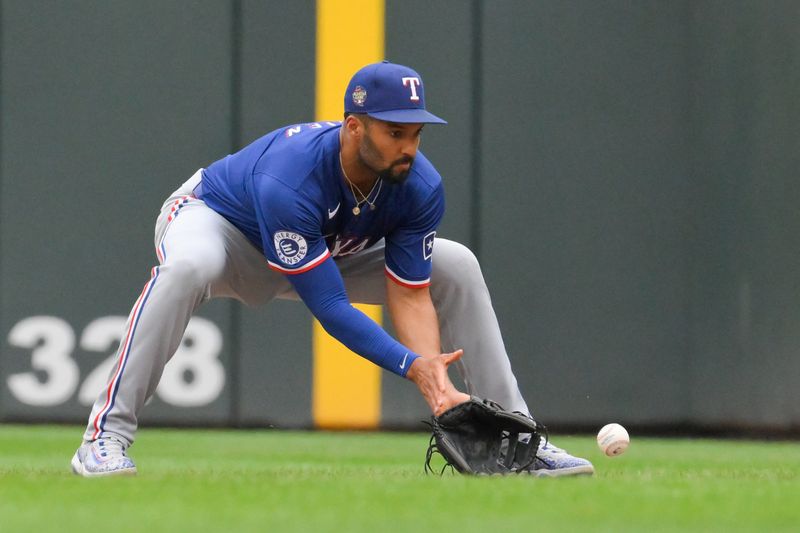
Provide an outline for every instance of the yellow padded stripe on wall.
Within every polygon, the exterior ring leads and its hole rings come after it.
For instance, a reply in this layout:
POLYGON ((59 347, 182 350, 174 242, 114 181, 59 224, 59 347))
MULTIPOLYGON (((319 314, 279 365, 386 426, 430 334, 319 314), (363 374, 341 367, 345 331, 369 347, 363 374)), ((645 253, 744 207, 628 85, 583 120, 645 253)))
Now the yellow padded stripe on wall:
MULTIPOLYGON (((316 120, 342 120, 344 92, 351 75, 364 65, 382 60, 384 55, 384 23, 385 11, 384 0, 317 0, 316 77, 316 120)), ((381 395, 381 371, 377 366, 350 351, 326 333, 315 319, 313 327, 313 381, 312 416, 316 427, 336 429, 377 427, 380 419, 381 395)), ((380 324, 382 320, 381 306, 358 305, 358 308, 380 324)))

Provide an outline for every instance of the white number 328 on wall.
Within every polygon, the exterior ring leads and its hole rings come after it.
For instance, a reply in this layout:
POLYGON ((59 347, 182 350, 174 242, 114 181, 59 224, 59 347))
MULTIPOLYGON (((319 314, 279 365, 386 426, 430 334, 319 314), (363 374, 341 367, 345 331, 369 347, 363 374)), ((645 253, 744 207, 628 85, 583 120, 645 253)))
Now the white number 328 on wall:
MULTIPOLYGON (((76 337, 73 328, 62 318, 51 316, 32 316, 19 321, 9 332, 8 343, 14 347, 31 350, 31 368, 47 375, 43 381, 32 371, 8 375, 7 381, 8 388, 17 400, 28 405, 44 407, 58 405, 70 399, 78 388, 80 380, 79 366, 72 355, 76 345, 76 337)), ((206 405, 217 399, 225 384, 225 370, 219 358, 223 342, 222 333, 214 323, 202 317, 193 317, 189 323, 181 344, 174 356, 166 366, 156 393, 163 401, 178 407, 196 407, 206 405), (187 372, 192 378, 187 380, 187 372)), ((125 330, 126 316, 104 316, 89 323, 81 334, 79 348, 91 352, 105 352, 117 346, 125 330)), ((87 374, 78 391, 78 401, 84 405, 92 405, 106 384, 116 364, 117 355, 113 353, 87 374)))

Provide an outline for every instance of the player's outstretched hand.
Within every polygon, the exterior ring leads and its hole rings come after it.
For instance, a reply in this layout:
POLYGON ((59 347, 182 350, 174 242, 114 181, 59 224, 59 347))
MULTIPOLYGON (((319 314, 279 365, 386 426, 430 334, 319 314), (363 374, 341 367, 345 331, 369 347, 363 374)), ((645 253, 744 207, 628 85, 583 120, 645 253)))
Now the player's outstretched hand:
POLYGON ((464 350, 459 349, 454 352, 442 354, 430 358, 422 357, 415 359, 408 371, 406 377, 415 383, 431 409, 434 415, 438 415, 460 403, 470 400, 470 396, 460 392, 454 387, 447 374, 448 366, 461 358, 464 350))

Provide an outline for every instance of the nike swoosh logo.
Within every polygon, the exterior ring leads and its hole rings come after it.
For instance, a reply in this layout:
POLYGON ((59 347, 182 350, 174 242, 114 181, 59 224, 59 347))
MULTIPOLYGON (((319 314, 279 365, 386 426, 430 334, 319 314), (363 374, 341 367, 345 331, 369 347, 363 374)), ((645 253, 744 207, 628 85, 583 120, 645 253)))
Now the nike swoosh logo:
POLYGON ((340 203, 332 210, 328 209, 328 214, 329 220, 333 218, 337 213, 340 207, 341 203, 340 203))
POLYGON ((399 367, 401 370, 405 369, 406 362, 408 357, 408 353, 406 353, 399 367))

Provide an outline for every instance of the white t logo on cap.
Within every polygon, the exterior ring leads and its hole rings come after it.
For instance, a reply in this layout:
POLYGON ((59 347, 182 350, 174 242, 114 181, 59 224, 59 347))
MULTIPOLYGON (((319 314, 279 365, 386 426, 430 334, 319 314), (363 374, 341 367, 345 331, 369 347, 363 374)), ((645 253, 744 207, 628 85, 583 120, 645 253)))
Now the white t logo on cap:
POLYGON ((411 95, 410 100, 415 102, 420 100, 416 90, 420 83, 419 78, 415 77, 403 77, 402 79, 403 85, 407 87, 410 86, 411 90, 411 95))

